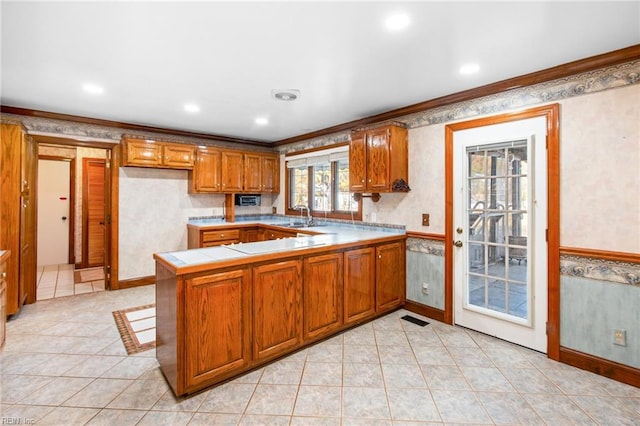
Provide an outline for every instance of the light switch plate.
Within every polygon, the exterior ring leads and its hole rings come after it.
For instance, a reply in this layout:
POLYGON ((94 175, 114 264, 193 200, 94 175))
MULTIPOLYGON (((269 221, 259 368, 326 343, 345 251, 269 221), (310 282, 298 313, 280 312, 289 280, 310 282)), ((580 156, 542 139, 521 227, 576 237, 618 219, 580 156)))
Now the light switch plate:
POLYGON ((429 226, 429 216, 431 216, 427 213, 423 213, 422 216, 422 226, 429 226))

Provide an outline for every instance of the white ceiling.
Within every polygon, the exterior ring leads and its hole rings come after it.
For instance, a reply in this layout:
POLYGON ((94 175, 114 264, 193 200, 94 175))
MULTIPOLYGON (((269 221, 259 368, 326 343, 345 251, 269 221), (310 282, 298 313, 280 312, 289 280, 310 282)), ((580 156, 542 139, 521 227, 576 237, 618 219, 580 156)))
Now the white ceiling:
POLYGON ((481 2, 188 2, 15 2, 1 1, 1 104, 6 105, 131 123, 273 142, 368 116, 640 43, 640 2, 481 2), (385 17, 400 11, 410 16, 410 26, 394 34, 384 28, 385 17), (295 102, 276 101, 271 95, 272 89, 299 89, 302 96, 295 102), (480 70, 476 75, 462 76, 457 70, 467 62, 478 62, 480 70), (81 87, 88 82, 104 87, 103 95, 88 95, 81 87), (199 105, 200 113, 189 113, 184 110, 185 102, 199 105), (257 116, 269 119, 267 126, 254 124, 257 116))

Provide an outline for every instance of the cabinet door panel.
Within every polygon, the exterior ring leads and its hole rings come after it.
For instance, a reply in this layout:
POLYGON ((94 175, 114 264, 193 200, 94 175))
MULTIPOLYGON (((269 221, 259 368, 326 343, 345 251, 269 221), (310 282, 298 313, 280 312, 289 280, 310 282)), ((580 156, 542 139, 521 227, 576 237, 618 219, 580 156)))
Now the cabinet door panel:
POLYGON ((347 324, 367 317, 375 313, 375 252, 374 248, 366 248, 364 249, 354 250, 344 253, 344 323, 347 324))
POLYGON ((195 147, 193 146, 172 144, 165 144, 163 147, 163 165, 171 168, 190 169, 194 167, 195 153, 195 147))
POLYGON ((365 134, 361 132, 352 134, 349 150, 349 181, 350 191, 366 191, 366 145, 365 134))
POLYGON ((221 273, 186 280, 185 335, 186 354, 186 372, 187 386, 191 386, 214 379, 234 369, 245 367, 250 362, 250 307, 250 273, 248 269, 221 273))
POLYGON ((305 340, 315 338, 328 334, 342 325, 343 296, 342 292, 343 282, 342 276, 343 272, 342 253, 333 254, 312 257, 304 259, 304 336, 305 340))
POLYGON ((262 159, 261 155, 255 154, 244 154, 244 192, 261 192, 261 179, 262 159))
POLYGON ((196 162, 191 177, 191 184, 190 188, 191 192, 219 192, 221 189, 221 154, 219 150, 202 149, 197 152, 196 162))
POLYGON ((301 261, 286 261, 255 267, 253 271, 253 328, 254 332, 253 341, 253 350, 254 360, 260 360, 276 356, 300 345, 302 341, 302 325, 301 296, 302 290, 301 261))
POLYGON ((265 156, 262 160, 262 187, 261 192, 279 193, 279 158, 276 156, 265 156))
POLYGON ((376 310, 379 311, 390 309, 400 305, 404 302, 405 296, 405 251, 404 244, 400 243, 393 243, 380 246, 376 248, 376 310))
POLYGON ((222 188, 222 192, 241 192, 243 189, 243 154, 239 152, 223 151, 221 155, 221 160, 222 168, 221 172, 222 188))
POLYGON ((386 128, 368 132, 367 141, 367 145, 368 167, 367 171, 368 175, 367 188, 372 191, 386 191, 390 190, 389 173, 389 143, 390 131, 386 128))
POLYGON ((143 166, 158 167, 162 165, 162 148, 160 144, 149 142, 142 140, 128 140, 126 143, 126 165, 137 166, 143 166))

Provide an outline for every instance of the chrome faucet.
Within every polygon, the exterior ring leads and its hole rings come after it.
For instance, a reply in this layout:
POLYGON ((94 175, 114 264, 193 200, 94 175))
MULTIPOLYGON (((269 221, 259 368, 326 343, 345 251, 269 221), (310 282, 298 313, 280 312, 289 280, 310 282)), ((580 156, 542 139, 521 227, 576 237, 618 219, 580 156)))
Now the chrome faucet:
POLYGON ((311 217, 311 212, 308 206, 299 204, 294 206, 293 209, 296 210, 300 211, 301 216, 302 218, 302 211, 305 210, 307 211, 307 216, 305 224, 307 226, 312 226, 314 222, 312 216, 311 217))

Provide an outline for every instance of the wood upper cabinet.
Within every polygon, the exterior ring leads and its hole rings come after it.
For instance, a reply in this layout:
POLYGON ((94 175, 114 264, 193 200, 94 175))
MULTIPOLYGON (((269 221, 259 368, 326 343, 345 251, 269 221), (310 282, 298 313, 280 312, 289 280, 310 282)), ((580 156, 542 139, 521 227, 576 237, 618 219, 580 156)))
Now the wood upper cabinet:
POLYGON ((123 137, 122 142, 122 166, 129 166, 160 168, 193 169, 195 161, 195 146, 184 144, 180 144, 127 137, 123 137))
POLYGON ((214 381, 233 371, 247 366, 251 360, 251 274, 249 269, 244 269, 219 273, 186 279, 185 314, 185 349, 189 356, 185 357, 187 387, 195 387, 203 383, 214 381))
POLYGON ((259 154, 254 154, 244 153, 244 183, 243 188, 245 192, 260 192, 262 189, 262 156, 259 154))
POLYGON ((375 248, 369 247, 367 248, 352 250, 344 253, 344 324, 356 322, 367 318, 375 313, 375 272, 376 268, 375 255, 375 248))
POLYGON ((279 192, 279 157, 276 155, 256 153, 245 153, 244 158, 244 192, 275 193, 279 192))
POLYGON ((383 245, 376 247, 376 311, 378 312, 395 308, 402 305, 404 303, 406 291, 405 286, 405 258, 406 254, 404 242, 397 242, 383 245))
POLYGON ((189 172, 188 178, 189 182, 189 193, 216 193, 221 191, 221 151, 214 148, 198 148, 196 152, 196 160, 193 170, 189 172))
POLYGON ((280 183, 279 169, 280 161, 278 155, 263 155, 261 161, 261 192, 272 193, 279 193, 280 189, 279 181, 280 183))
POLYGON ((366 168, 367 164, 366 157, 366 136, 365 132, 355 132, 351 134, 351 140, 349 150, 349 183, 350 191, 355 192, 359 191, 364 192, 367 188, 367 179, 366 168))
POLYGON ((292 260, 257 266, 253 268, 253 361, 258 361, 272 358, 298 347, 302 344, 302 262, 298 260, 292 260))
POLYGON ((393 192, 393 183, 402 178, 408 185, 408 134, 407 129, 396 125, 389 125, 383 127, 353 132, 351 136, 349 155, 350 179, 350 192, 393 192))
POLYGON ((304 278, 303 299, 304 324, 303 331, 305 341, 321 337, 331 333, 342 326, 343 310, 343 253, 333 253, 305 258, 303 264, 304 278))
POLYGON ((193 146, 182 144, 163 144, 162 148, 163 158, 163 165, 170 168, 185 169, 193 169, 195 162, 195 152, 196 148, 193 146))
POLYGON ((222 151, 221 156, 221 170, 222 192, 230 193, 243 191, 244 165, 244 156, 242 152, 236 151, 222 151))

